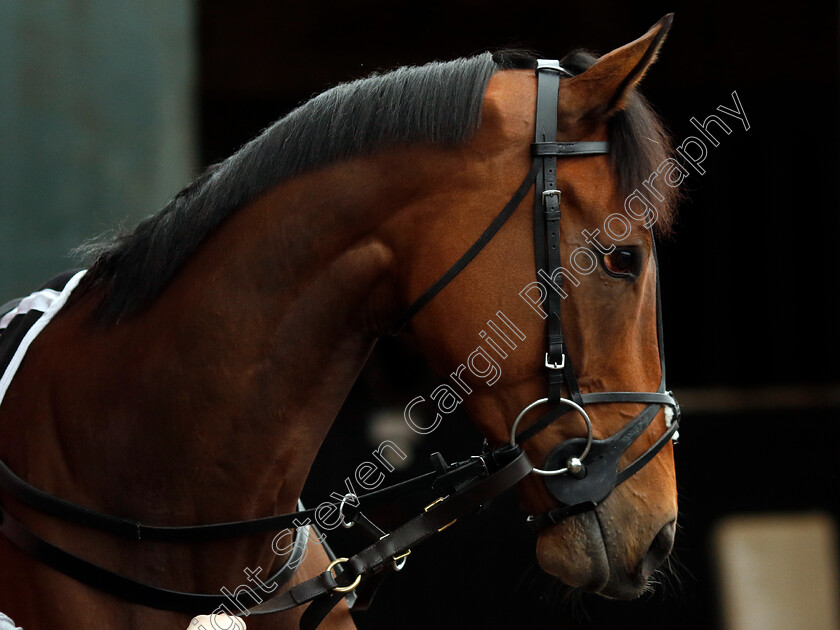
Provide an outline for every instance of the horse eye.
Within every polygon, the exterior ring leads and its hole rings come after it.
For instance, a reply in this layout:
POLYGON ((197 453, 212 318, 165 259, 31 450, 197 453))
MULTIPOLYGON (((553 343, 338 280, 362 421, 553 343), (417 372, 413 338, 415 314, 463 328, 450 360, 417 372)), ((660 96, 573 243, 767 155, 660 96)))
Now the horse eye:
POLYGON ((639 259, 636 252, 633 248, 616 248, 611 252, 603 256, 603 265, 607 272, 612 275, 624 277, 637 274, 639 270, 638 265, 639 259))

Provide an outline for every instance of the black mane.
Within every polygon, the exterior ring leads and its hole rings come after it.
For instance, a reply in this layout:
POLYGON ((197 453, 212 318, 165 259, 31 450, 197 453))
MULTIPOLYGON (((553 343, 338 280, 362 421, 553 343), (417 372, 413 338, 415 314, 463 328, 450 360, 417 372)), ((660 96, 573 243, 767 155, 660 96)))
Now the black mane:
MULTIPOLYGON (((92 265, 74 294, 75 298, 96 286, 106 290, 97 315, 105 322, 136 313, 155 299, 196 250, 202 241, 232 213, 280 182, 318 166, 373 152, 386 147, 424 142, 455 144, 466 141, 478 128, 485 89, 492 74, 501 69, 535 67, 535 56, 523 51, 508 51, 402 69, 337 86, 315 97, 282 118, 226 160, 212 166, 179 193, 160 212, 142 221, 132 232, 94 238, 75 251, 92 265)), ((622 189, 634 190, 667 155, 670 145, 660 123, 641 96, 632 95, 629 107, 612 118, 613 163, 622 189)), ((596 59, 583 51, 565 57, 563 64, 574 72, 582 71, 596 59)), ((660 211, 660 229, 667 227, 672 214, 669 200, 660 211)))
POLYGON ((109 321, 136 312, 155 299, 211 231, 236 210, 280 182, 310 169, 354 156, 371 153, 388 146, 427 142, 455 144, 465 141, 478 128, 485 87, 497 67, 489 53, 474 57, 416 67, 405 67, 383 74, 337 86, 315 97, 282 118, 227 159, 211 167, 175 197, 159 213, 144 220, 130 233, 107 236, 88 242, 76 251, 93 264, 76 291, 77 296, 93 286, 107 287, 98 315, 109 321))

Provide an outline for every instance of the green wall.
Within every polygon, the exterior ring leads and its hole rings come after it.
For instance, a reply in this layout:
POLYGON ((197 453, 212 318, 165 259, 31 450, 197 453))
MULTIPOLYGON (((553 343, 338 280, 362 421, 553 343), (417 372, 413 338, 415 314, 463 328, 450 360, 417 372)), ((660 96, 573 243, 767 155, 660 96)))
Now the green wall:
POLYGON ((195 83, 194 5, 188 0, 0 0, 0 302, 30 291, 53 274, 74 265, 68 252, 83 240, 122 223, 129 225, 157 210, 195 175, 194 91, 195 83))

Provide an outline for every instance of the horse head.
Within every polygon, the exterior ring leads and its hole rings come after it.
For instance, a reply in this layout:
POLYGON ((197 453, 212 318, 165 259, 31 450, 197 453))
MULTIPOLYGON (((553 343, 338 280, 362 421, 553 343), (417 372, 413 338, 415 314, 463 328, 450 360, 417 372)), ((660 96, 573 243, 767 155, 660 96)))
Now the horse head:
POLYGON ((409 333, 442 374, 449 375, 452 386, 441 392, 437 413, 462 402, 492 447, 520 440, 535 467, 552 474, 587 448, 587 421, 591 423, 594 451, 562 476, 532 474, 520 485, 522 505, 541 527, 536 551, 541 567, 567 584, 612 597, 631 598, 641 594, 672 548, 677 514, 677 496, 670 426, 675 403, 652 404, 665 399, 654 231, 667 232, 676 195, 675 163, 668 160, 668 139, 659 122, 635 88, 655 58, 672 21, 668 15, 642 37, 599 58, 577 51, 549 70, 556 75, 556 136, 544 141, 576 143, 580 153, 556 156, 556 184, 542 194, 558 197, 559 228, 540 226, 546 206, 527 194, 500 229, 454 278, 426 298, 425 291, 476 241, 515 189, 532 160, 538 87, 532 62, 499 57, 500 69, 489 80, 475 136, 445 158, 449 174, 436 170, 430 193, 419 198, 416 211, 394 220, 391 239, 412 254, 399 279, 405 304, 424 296, 411 312, 409 333), (542 269, 534 248, 562 252, 562 267, 542 269), (517 432, 540 422, 524 441, 511 436, 513 421, 521 415, 517 432), (603 392, 658 392, 650 398, 612 395, 596 400, 603 392), (553 405, 560 398, 585 406, 586 418, 568 403, 553 405), (562 335, 560 354, 548 357, 558 334, 562 335), (611 449, 610 435, 626 442, 621 449, 611 449), (641 457, 624 480, 614 478, 641 457), (591 509, 557 510, 588 502, 591 509), (548 374, 559 394, 549 395, 548 374), (530 403, 552 398, 521 414, 530 403), (598 485, 596 474, 611 478, 598 485), (564 454, 551 454, 566 442, 564 454))

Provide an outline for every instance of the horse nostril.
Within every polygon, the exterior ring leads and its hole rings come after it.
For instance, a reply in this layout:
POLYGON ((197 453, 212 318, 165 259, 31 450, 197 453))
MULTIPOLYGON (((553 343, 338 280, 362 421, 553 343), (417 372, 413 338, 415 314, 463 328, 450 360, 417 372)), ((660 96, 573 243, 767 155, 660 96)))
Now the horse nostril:
POLYGON ((676 521, 671 521, 662 528, 653 540, 641 564, 640 570, 642 575, 646 578, 650 576, 664 561, 670 553, 673 547, 675 535, 676 521))

